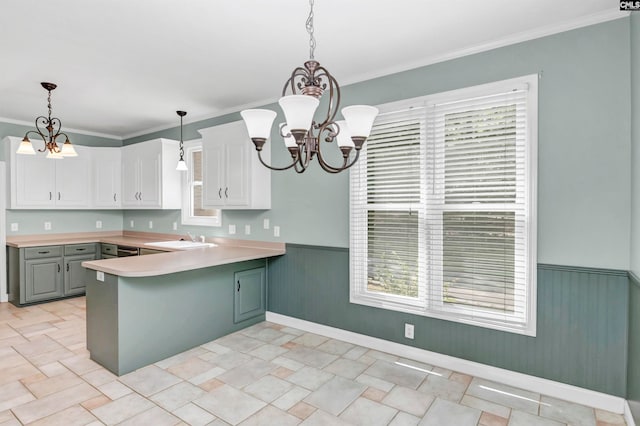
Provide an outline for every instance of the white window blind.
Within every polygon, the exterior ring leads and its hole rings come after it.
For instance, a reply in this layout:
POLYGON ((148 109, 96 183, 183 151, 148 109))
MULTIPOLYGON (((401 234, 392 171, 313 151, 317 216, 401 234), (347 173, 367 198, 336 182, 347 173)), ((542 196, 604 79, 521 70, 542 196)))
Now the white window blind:
POLYGON ((376 306, 527 334, 535 334, 535 125, 537 88, 532 77, 408 101, 411 108, 392 106, 379 116, 359 162, 351 174, 351 302, 376 306))

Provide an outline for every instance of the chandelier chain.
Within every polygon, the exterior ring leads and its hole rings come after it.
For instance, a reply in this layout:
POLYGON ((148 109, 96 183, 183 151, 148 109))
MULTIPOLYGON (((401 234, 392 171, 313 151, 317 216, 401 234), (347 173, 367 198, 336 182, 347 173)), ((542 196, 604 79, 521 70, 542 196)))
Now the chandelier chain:
POLYGON ((51 101, 51 92, 49 89, 48 94, 48 114, 49 122, 51 119, 52 110, 51 101))
POLYGON ((306 22, 306 28, 310 38, 309 42, 310 50, 310 59, 313 60, 314 58, 314 53, 316 45, 316 41, 314 35, 314 25, 313 21, 314 15, 313 8, 314 4, 314 0, 309 0, 310 8, 310 12, 306 22))

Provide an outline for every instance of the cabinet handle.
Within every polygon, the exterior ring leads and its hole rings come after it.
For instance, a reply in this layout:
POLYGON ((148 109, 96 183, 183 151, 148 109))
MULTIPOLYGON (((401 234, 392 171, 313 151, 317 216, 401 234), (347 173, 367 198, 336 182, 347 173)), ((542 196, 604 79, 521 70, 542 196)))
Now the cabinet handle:
POLYGON ((87 249, 85 248, 77 248, 76 251, 84 251, 87 249))
POLYGON ((225 190, 225 198, 229 199, 228 198, 228 187, 226 187, 225 190))
POLYGON ((139 194, 139 200, 142 201, 143 199, 143 195, 141 191, 139 194))
POLYGON ((49 199, 52 200, 52 193, 50 190, 49 195, 49 199))
POLYGON ((140 193, 136 192, 134 196, 136 200, 139 200, 138 195, 140 193))
POLYGON ((66 266, 66 272, 69 272, 69 263, 67 263, 66 266))
POLYGON ((59 263, 57 266, 58 273, 62 272, 61 271, 61 268, 59 263))
POLYGON ((237 284, 237 291, 239 292, 241 287, 240 282, 238 279, 237 284))
POLYGON ((118 201, 116 199, 116 193, 114 193, 113 198, 114 202, 118 201))
POLYGON ((61 194, 62 193, 58 192, 58 200, 62 199, 61 198, 61 194))
POLYGON ((50 253, 50 251, 39 251, 38 254, 46 254, 50 253))
POLYGON ((222 198, 221 194, 222 188, 219 188, 219 198, 221 199, 222 198))

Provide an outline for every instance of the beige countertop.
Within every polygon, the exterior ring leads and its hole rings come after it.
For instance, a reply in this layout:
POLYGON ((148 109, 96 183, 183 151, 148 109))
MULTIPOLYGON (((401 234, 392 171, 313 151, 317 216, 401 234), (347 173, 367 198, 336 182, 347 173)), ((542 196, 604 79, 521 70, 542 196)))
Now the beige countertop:
MULTIPOLYGON (((82 266, 94 270, 125 277, 134 277, 155 276, 257 259, 261 259, 285 254, 285 243, 278 243, 230 239, 229 238, 207 238, 207 242, 216 243, 216 247, 199 248, 195 249, 171 251, 156 254, 89 261, 82 262, 82 266)), ((52 245, 59 245, 98 242, 138 247, 157 248, 144 245, 149 242, 177 240, 185 236, 168 234, 133 232, 100 232, 80 234, 57 234, 7 237, 7 246, 19 248, 52 245)))

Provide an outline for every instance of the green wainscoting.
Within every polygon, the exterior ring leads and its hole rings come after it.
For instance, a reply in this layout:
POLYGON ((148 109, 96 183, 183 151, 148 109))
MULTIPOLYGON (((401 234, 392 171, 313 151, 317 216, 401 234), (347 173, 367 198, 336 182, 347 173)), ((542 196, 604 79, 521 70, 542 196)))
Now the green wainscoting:
POLYGON ((628 362, 627 389, 627 398, 636 423, 640 425, 640 278, 631 272, 629 275, 629 307, 628 362))
POLYGON ((531 337, 349 303, 349 249, 287 244, 287 254, 269 261, 268 283, 268 310, 277 313, 473 361, 623 397, 626 395, 628 296, 629 285, 626 271, 605 270, 544 265, 538 265, 538 312, 537 337, 531 337), (415 340, 405 339, 403 335, 405 321, 415 324, 415 340))

